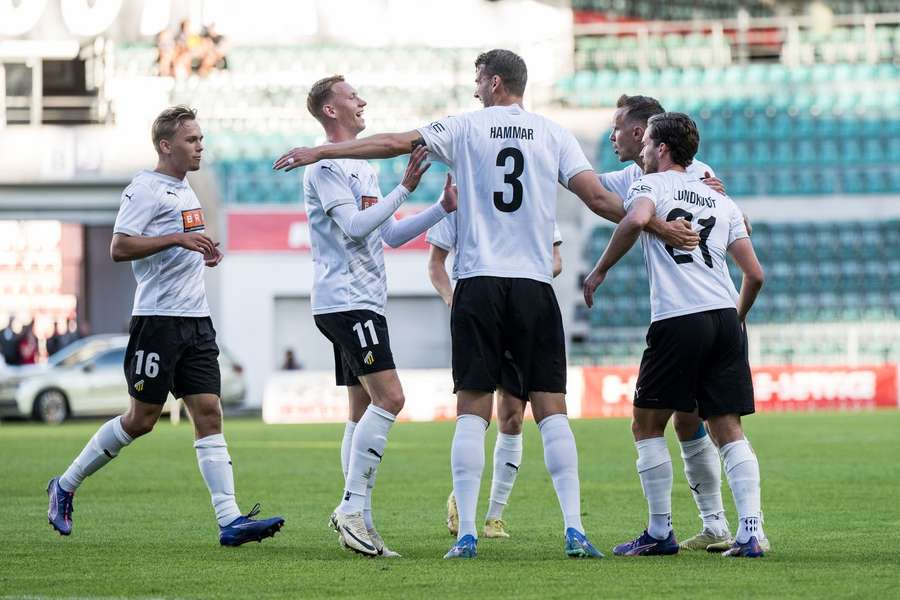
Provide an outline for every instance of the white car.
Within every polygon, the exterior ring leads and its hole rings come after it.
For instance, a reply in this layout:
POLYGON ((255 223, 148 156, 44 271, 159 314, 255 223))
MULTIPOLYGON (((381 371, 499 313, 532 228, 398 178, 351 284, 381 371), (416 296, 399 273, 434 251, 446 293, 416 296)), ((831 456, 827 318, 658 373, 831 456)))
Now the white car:
MULTIPOLYGON (((128 335, 94 335, 74 342, 50 357, 47 363, 38 365, 8 366, 0 372, 0 416, 32 417, 47 423, 57 424, 72 416, 92 416, 120 414, 129 408, 129 396, 123 368, 128 335)), ((241 367, 220 348, 219 360, 222 384, 222 405, 241 405, 245 394, 245 385, 241 367)))

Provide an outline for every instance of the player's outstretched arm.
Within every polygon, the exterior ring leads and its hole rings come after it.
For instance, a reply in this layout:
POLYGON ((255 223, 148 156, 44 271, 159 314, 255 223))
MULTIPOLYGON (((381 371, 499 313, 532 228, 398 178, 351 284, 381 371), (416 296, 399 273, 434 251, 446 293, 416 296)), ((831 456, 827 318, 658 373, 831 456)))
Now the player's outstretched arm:
MULTIPOLYGON (((396 188, 380 201, 365 209, 359 210, 354 203, 341 204, 331 209, 328 214, 345 234, 353 239, 358 241, 363 239, 377 229, 389 222, 391 217, 417 186, 422 175, 429 167, 431 163, 424 163, 427 153, 424 148, 417 148, 410 157, 406 173, 402 182, 396 188)), ((333 172, 329 171, 327 177, 334 177, 333 172)))
POLYGON ((641 232, 646 226, 655 213, 655 206, 651 199, 644 197, 638 197, 633 202, 628 212, 616 228, 605 250, 592 271, 585 279, 583 289, 585 302, 589 308, 593 306, 593 296, 597 288, 604 280, 608 271, 627 253, 637 240, 641 232))
MULTIPOLYGON (((397 248, 408 242, 438 223, 450 213, 456 210, 457 204, 457 189, 452 183, 451 177, 448 172, 442 197, 429 208, 414 215, 407 216, 402 219, 387 219, 381 229, 382 238, 391 248, 397 248)), ((424 152, 424 146, 415 150, 413 156, 420 152, 424 152)))
MULTIPOLYGON (((614 223, 619 223, 625 215, 622 199, 615 193, 605 188, 602 184, 594 171, 584 171, 571 178, 568 188, 579 197, 592 212, 614 223)), ((682 220, 666 222, 654 215, 645 225, 645 230, 656 235, 673 247, 688 251, 694 249, 699 243, 699 234, 695 233, 690 224, 682 220)))
POLYGON ((429 278, 433 286, 448 307, 452 305, 453 288, 448 274, 446 268, 446 260, 449 254, 449 251, 433 244, 430 245, 428 264, 428 272, 429 278))
POLYGON ((343 142, 312 147, 300 147, 294 148, 277 159, 273 165, 273 169, 288 171, 326 159, 352 158, 357 159, 374 159, 389 158, 410 153, 424 143, 421 133, 416 130, 403 133, 390 133, 380 134, 343 142))
POLYGON ((157 237, 133 236, 120 233, 114 233, 110 248, 110 255, 113 261, 118 262, 138 260, 150 256, 167 249, 177 246, 203 254, 207 264, 215 260, 214 267, 221 259, 221 254, 217 248, 218 244, 206 235, 199 233, 180 233, 157 237))
POLYGON ((752 243, 749 238, 742 238, 735 241, 728 247, 728 251, 732 258, 742 271, 743 276, 737 308, 740 321, 744 321, 765 281, 764 271, 756 256, 752 243))

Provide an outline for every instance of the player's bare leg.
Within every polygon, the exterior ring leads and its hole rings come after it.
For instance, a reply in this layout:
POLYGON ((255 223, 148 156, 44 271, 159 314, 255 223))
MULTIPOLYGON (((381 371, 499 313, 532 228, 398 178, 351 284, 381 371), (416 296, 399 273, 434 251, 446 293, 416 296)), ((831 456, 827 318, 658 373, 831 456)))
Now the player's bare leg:
POLYGON ((236 502, 232 462, 222 430, 223 417, 220 399, 216 394, 189 394, 183 398, 192 420, 195 432, 195 447, 200 470, 211 496, 212 503, 220 529, 220 544, 227 546, 236 546, 252 541, 258 541, 273 536, 283 527, 284 519, 280 517, 258 520, 252 519, 260 512, 258 503, 247 515, 242 515, 236 502))
POLYGON ((715 443, 697 412, 690 413, 678 411, 674 416, 674 426, 681 448, 681 454, 684 464, 684 472, 702 522, 701 531, 696 535, 679 543, 682 550, 706 550, 710 544, 725 544, 730 548, 732 540, 724 510, 721 492, 721 463, 715 443))
POLYGON ((762 519, 760 489, 760 476, 758 460, 743 432, 739 415, 730 414, 711 417, 708 422, 711 431, 720 444, 720 449, 727 477, 735 502, 739 519, 739 524, 734 543, 724 554, 728 556, 743 557, 758 557, 763 555, 762 541, 766 539, 762 527, 762 519))
POLYGON ((457 395, 457 421, 451 451, 451 465, 454 488, 453 492, 459 512, 459 526, 456 543, 445 556, 445 558, 472 558, 476 557, 477 531, 475 525, 479 489, 485 461, 484 450, 485 433, 490 421, 492 405, 492 393, 478 390, 458 390, 457 395))
POLYGON ((52 479, 48 485, 47 491, 49 498, 48 521, 61 535, 70 535, 72 528, 73 497, 75 492, 85 479, 103 467, 119 454, 121 450, 135 439, 152 431, 162 411, 162 404, 151 404, 131 398, 131 405, 126 413, 103 424, 63 474, 52 479))
POLYGON ((581 519, 580 488, 577 448, 566 412, 565 395, 561 393, 532 392, 530 396, 533 414, 541 433, 544 450, 545 464, 551 477, 563 515, 567 555, 574 558, 599 558, 603 555, 592 545, 586 536, 581 519))
POLYGON ((485 521, 483 535, 487 538, 509 538, 503 518, 503 513, 516 479, 522 461, 522 429, 526 402, 503 389, 499 388, 497 394, 497 410, 498 432, 494 450, 492 480, 489 506, 485 521))
POLYGON ((390 369, 359 377, 362 387, 371 400, 353 432, 343 499, 332 515, 332 524, 341 536, 343 542, 348 548, 365 555, 376 556, 380 553, 369 533, 363 516, 367 497, 370 493, 369 482, 373 478, 384 453, 389 432, 405 401, 401 385, 395 369, 390 369))
POLYGON ((634 540, 617 545, 613 551, 615 555, 630 556, 665 555, 677 554, 679 548, 672 528, 671 515, 671 492, 673 477, 671 459, 664 435, 666 426, 674 411, 667 409, 648 409, 635 406, 633 410, 632 430, 638 455, 636 464, 643 491, 648 503, 649 514, 648 525, 645 531, 634 540))

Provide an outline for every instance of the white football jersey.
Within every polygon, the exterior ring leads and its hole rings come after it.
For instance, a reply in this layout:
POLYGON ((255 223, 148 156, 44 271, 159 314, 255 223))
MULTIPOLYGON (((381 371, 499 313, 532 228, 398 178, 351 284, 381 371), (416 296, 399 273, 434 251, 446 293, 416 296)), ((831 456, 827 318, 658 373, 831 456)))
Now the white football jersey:
MULTIPOLYGON (((123 192, 120 206, 115 223, 114 232, 131 236, 157 237, 184 232, 205 232, 205 218, 200 202, 185 178, 181 180, 153 171, 144 170, 137 174, 123 192)), ((132 314, 191 317, 210 316, 204 281, 204 259, 202 254, 176 246, 141 259, 130 261, 137 284, 132 314)))
POLYGON ((701 182, 697 176, 672 170, 643 176, 632 184, 625 202, 626 211, 637 198, 646 197, 654 203, 656 216, 663 220, 685 219, 691 222, 701 239, 699 246, 689 253, 669 247, 657 236, 642 231, 641 240, 650 281, 652 322, 673 317, 723 308, 735 308, 734 287, 728 272, 727 249, 734 241, 748 236, 741 212, 730 198, 718 193, 701 182))
MULTIPOLYGON (((457 231, 457 226, 456 211, 449 214, 443 219, 429 229, 426 236, 427 242, 444 250, 453 253, 454 256, 452 269, 450 275, 451 279, 458 280, 456 253, 457 231)), ((553 243, 554 246, 562 244, 562 236, 558 226, 554 224, 553 243)))
MULTIPOLYGON (((629 188, 635 181, 643 176, 643 172, 637 164, 633 162, 625 168, 619 170, 601 174, 599 176, 602 185, 607 189, 615 193, 624 199, 627 197, 629 188)), ((698 160, 694 159, 691 164, 685 169, 688 174, 695 175, 699 178, 703 178, 708 171, 710 177, 715 177, 715 173, 710 166, 698 160)))
POLYGON ((514 105, 492 107, 440 120, 419 129, 433 158, 448 165, 454 171, 458 188, 456 277, 461 278, 484 276, 527 278, 549 283, 552 279, 552 250, 556 211, 557 181, 565 186, 574 175, 592 169, 576 139, 564 128, 541 116, 514 105))
POLYGON ((383 315, 387 296, 382 237, 378 227, 361 241, 357 241, 346 235, 329 214, 332 209, 342 204, 354 204, 361 211, 382 200, 376 173, 367 161, 351 159, 322 160, 305 168, 303 182, 304 195, 309 223, 314 273, 314 281, 311 299, 313 315, 356 310, 371 310, 383 315))

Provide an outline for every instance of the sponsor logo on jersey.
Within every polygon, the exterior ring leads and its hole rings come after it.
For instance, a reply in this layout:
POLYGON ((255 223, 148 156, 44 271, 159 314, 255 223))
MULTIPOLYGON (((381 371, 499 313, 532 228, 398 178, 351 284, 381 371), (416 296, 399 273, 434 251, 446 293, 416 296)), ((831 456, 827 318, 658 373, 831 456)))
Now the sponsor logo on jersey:
POLYGON ((633 198, 639 194, 644 193, 651 193, 654 189, 650 186, 645 184, 641 184, 635 183, 629 191, 629 199, 633 198))
POLYGON ((138 392, 139 392, 143 391, 144 387, 144 380, 141 380, 136 383, 135 382, 134 389, 138 392))
POLYGON ((373 196, 361 196, 361 209, 364 210, 369 208, 374 205, 378 203, 378 198, 373 196))
POLYGON ((368 351, 363 360, 367 365, 373 365, 375 361, 375 358, 372 351, 368 351))
POLYGON ((441 133, 445 131, 446 131, 446 129, 443 125, 443 124, 437 121, 430 123, 430 127, 437 133, 441 133))
POLYGON ((199 231, 205 229, 205 220, 202 208, 181 211, 183 222, 183 228, 184 232, 190 232, 199 231))

